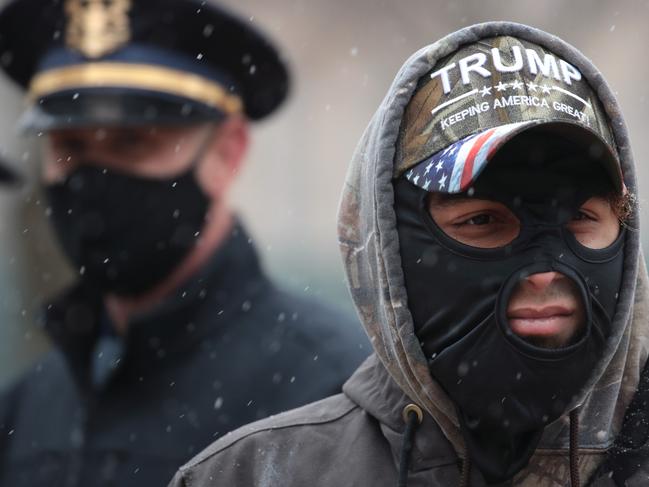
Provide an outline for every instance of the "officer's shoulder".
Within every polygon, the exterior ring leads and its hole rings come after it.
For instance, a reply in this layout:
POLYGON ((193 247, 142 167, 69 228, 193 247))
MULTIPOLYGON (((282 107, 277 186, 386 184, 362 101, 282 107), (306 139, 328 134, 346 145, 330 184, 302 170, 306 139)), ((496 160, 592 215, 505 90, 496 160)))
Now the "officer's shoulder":
MULTIPOLYGON (((356 411, 360 411, 359 406, 342 394, 338 394, 313 403, 244 426, 227 434, 216 441, 179 469, 181 473, 194 470, 204 465, 213 465, 219 463, 224 457, 233 458, 244 454, 251 449, 256 450, 278 443, 289 449, 295 444, 305 439, 313 437, 314 429, 322 429, 330 425, 336 428, 336 423, 356 411)), ((328 435, 321 436, 321 440, 328 435)))
POLYGON ((71 379, 66 377, 64 360, 60 354, 52 349, 39 358, 17 377, 13 379, 6 385, 0 388, 0 436, 9 435, 14 428, 17 416, 29 415, 38 411, 42 411, 43 405, 51 403, 61 397, 60 393, 66 386, 71 384, 71 379))
POLYGON ((56 391, 62 387, 62 381, 68 382, 72 380, 68 375, 64 357, 58 350, 53 349, 46 352, 38 358, 6 386, 0 388, 0 402, 15 402, 35 390, 41 391, 45 393, 44 389, 51 389, 54 394, 50 397, 57 397, 56 391))
POLYGON ((371 350, 368 339, 362 326, 355 313, 345 311, 314 297, 286 290, 274 285, 267 304, 267 317, 277 322, 287 335, 302 337, 303 342, 313 349, 325 351, 330 348, 338 354, 349 352, 360 357, 368 355, 371 350))
POLYGON ((333 332, 337 330, 356 329, 360 330, 360 322, 354 313, 343 309, 306 293, 299 293, 285 288, 281 286, 273 285, 270 294, 270 305, 280 313, 279 317, 288 323, 297 323, 301 327, 311 328, 320 332, 333 332))

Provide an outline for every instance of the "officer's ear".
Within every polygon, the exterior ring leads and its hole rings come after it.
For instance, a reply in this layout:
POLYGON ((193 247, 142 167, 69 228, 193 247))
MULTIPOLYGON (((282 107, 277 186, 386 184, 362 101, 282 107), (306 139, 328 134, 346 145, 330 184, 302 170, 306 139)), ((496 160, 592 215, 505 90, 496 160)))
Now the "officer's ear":
POLYGON ((201 185, 206 192, 214 198, 220 198, 228 191, 242 167, 249 145, 249 128, 247 120, 241 116, 230 116, 216 127, 212 140, 198 171, 199 178, 201 185))

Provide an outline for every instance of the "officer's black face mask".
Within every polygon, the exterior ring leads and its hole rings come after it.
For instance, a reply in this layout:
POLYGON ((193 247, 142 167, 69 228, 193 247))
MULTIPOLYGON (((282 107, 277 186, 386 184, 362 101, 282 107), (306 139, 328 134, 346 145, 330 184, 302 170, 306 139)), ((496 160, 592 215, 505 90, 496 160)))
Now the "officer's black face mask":
POLYGON ((566 227, 587 198, 611 192, 606 175, 589 160, 569 155, 574 148, 563 143, 553 149, 545 140, 535 146, 519 135, 520 140, 501 150, 470 191, 471 197, 498 201, 507 206, 520 222, 519 230, 506 245, 494 248, 478 248, 461 243, 445 234, 432 218, 428 208, 429 194, 403 178, 394 182, 395 205, 402 261, 410 311, 433 377, 439 382, 457 406, 460 424, 471 458, 489 482, 499 482, 510 478, 527 464, 539 441, 544 427, 564 414, 588 380, 596 363, 602 358, 606 340, 609 336, 622 275, 624 232, 607 248, 595 249, 582 245, 566 227), (513 333, 508 322, 507 309, 512 294, 527 275, 556 271, 570 281, 570 288, 583 308, 584 322, 577 335, 559 347, 540 346, 513 333), (549 164, 557 157, 562 158, 555 164, 549 164))
POLYGON ((201 159, 205 148, 201 148, 190 168, 184 173, 172 178, 158 179, 135 176, 103 168, 88 161, 69 174, 64 181, 46 186, 46 193, 50 204, 53 227, 67 256, 80 272, 83 280, 101 291, 128 296, 135 296, 147 291, 169 274, 193 248, 203 228, 210 201, 197 182, 195 174, 196 162, 201 159))

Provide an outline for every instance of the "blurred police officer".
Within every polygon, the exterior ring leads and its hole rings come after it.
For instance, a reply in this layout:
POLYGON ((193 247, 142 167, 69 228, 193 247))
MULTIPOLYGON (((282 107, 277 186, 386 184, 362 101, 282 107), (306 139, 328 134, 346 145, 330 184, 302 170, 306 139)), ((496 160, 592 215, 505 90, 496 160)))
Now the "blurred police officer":
POLYGON ((49 203, 47 212, 62 248, 79 274, 79 284, 46 307, 45 326, 56 348, 5 395, 0 404, 0 485, 163 486, 179 466, 215 438, 244 423, 335 393, 366 353, 360 329, 354 321, 307 300, 281 292, 263 275, 252 242, 227 205, 227 193, 243 161, 248 144, 248 121, 264 118, 278 107, 288 94, 289 76, 275 48, 249 24, 215 6, 199 0, 13 0, 0 13, 0 59, 7 74, 27 90, 31 106, 22 119, 23 128, 44 134, 42 179, 49 203))

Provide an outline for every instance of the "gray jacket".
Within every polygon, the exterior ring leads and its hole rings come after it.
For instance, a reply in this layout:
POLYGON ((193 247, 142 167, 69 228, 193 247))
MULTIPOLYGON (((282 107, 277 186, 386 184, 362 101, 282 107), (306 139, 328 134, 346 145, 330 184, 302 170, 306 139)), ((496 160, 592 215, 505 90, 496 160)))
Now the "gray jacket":
MULTIPOLYGON (((438 61, 465 44, 500 35, 509 35, 541 45, 578 68, 595 90, 608 117, 619 152, 627 188, 636 191, 635 171, 627 132, 615 97, 600 73, 582 54, 556 37, 530 27, 506 22, 492 22, 468 27, 418 51, 404 64, 365 132, 354 155, 343 192, 339 216, 339 239, 353 300, 376 352, 346 383, 343 394, 248 426, 225 436, 180 469, 171 485, 177 486, 396 486, 404 437, 403 407, 413 402, 426 412, 414 439, 407 486, 486 485, 477 469, 469 470, 470 478, 460 479, 464 448, 453 403, 431 376, 409 313, 399 253, 392 183, 396 140, 404 110, 418 82, 438 61)), ((580 406, 579 465, 582 480, 592 478, 620 430, 625 411, 635 391, 648 354, 649 342, 648 279, 639 246, 636 215, 632 217, 628 234, 622 287, 608 345, 586 386, 576 394, 571 409, 580 406)), ((527 467, 515 476, 512 485, 554 487, 570 485, 568 469, 569 421, 564 416, 547 427, 538 448, 527 467)), ((640 468, 626 485, 645 485, 649 469, 640 468)), ((607 474, 590 484, 601 486, 615 485, 607 474)))

